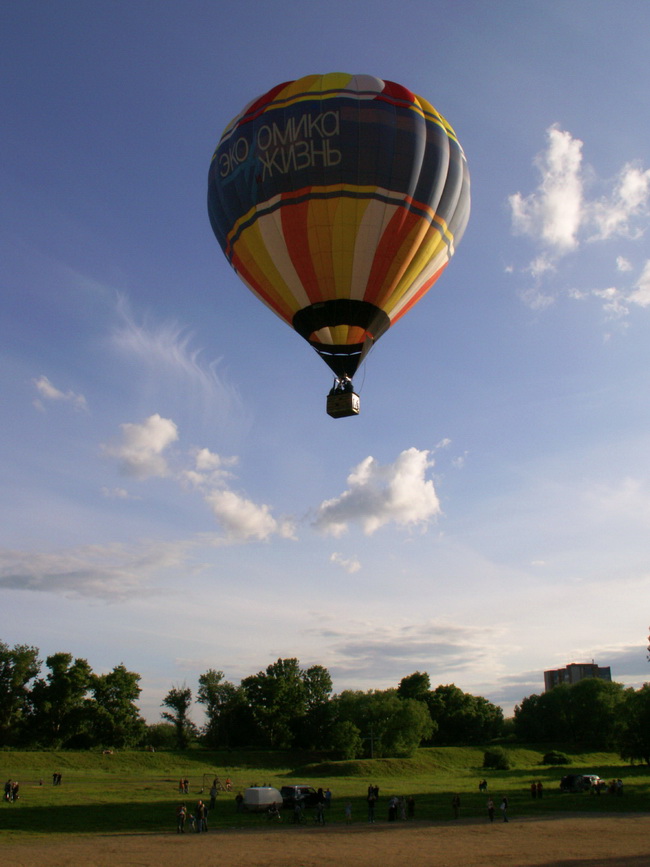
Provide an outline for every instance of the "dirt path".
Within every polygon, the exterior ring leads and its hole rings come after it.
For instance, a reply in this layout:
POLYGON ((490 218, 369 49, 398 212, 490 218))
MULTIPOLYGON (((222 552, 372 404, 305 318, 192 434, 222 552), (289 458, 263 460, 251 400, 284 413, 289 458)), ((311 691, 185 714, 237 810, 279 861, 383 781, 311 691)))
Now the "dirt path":
POLYGON ((508 824, 495 821, 494 825, 469 820, 457 822, 336 826, 320 828, 277 826, 267 831, 222 831, 205 834, 134 835, 80 837, 54 836, 26 842, 2 843, 2 860, 13 867, 137 867, 176 867, 183 864, 204 867, 285 867, 322 867, 329 864, 344 867, 425 867, 570 867, 650 867, 650 816, 627 814, 613 817, 593 816, 559 816, 555 818, 511 820, 508 824))

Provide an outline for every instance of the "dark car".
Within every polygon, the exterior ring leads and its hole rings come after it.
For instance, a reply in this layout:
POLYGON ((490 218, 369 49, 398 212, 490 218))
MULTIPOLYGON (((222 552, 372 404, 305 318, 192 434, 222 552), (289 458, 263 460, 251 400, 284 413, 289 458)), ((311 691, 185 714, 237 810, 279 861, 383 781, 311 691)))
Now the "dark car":
POLYGON ((575 774, 571 774, 563 776, 560 783, 560 790, 563 792, 581 792, 591 788, 591 779, 583 775, 575 774))
POLYGON ((312 786, 302 785, 292 785, 290 786, 283 786, 280 791, 282 796, 284 808, 294 808, 297 800, 302 807, 310 808, 315 806, 318 802, 318 794, 312 786))

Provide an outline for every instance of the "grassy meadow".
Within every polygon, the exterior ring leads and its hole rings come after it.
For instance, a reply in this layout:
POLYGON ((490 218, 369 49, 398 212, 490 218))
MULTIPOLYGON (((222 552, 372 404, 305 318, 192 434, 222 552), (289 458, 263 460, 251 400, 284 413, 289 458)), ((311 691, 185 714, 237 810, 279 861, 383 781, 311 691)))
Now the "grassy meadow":
MULTIPOLYGON (((215 775, 233 780, 233 792, 219 792, 215 810, 209 814, 209 829, 269 827, 264 815, 236 813, 234 796, 252 784, 280 786, 300 783, 332 789, 332 805, 326 816, 328 823, 344 823, 344 802, 351 800, 354 823, 367 821, 366 796, 368 784, 379 785, 380 795, 375 815, 378 822, 387 821, 387 803, 390 796, 414 795, 416 819, 452 821, 451 798, 456 791, 461 797, 461 818, 485 817, 487 796, 478 791, 479 780, 485 779, 497 807, 501 795, 508 795, 510 818, 557 812, 625 812, 650 811, 650 767, 624 765, 615 753, 572 754, 572 765, 552 768, 540 764, 546 747, 527 748, 508 746, 512 769, 504 771, 482 769, 483 747, 448 747, 419 749, 413 758, 342 761, 318 761, 314 755, 276 752, 128 751, 105 755, 100 752, 40 752, 0 751, 0 782, 10 779, 20 782, 19 801, 0 804, 0 835, 6 839, 55 834, 158 833, 175 832, 175 807, 183 800, 191 811, 199 797, 209 802, 209 788, 215 775), (621 778, 624 783, 624 796, 559 793, 559 780, 566 773, 594 773, 606 780, 621 778), (531 781, 542 781, 545 797, 533 800, 530 795, 531 781), (189 795, 180 796, 177 783, 186 776, 189 781, 189 795), (52 773, 62 774, 62 785, 52 786, 52 773)), ((291 822, 291 815, 285 815, 277 831, 291 822)))

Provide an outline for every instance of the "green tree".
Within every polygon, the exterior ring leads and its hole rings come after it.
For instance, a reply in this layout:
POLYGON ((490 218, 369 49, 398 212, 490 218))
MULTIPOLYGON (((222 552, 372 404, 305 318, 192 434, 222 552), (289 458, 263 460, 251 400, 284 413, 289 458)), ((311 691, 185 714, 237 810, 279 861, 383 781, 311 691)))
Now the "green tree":
POLYGON ((140 741, 145 729, 145 724, 135 703, 139 697, 141 690, 139 685, 140 675, 127 670, 124 664, 120 664, 106 675, 93 675, 90 688, 93 698, 92 706, 93 722, 93 737, 96 743, 104 746, 121 748, 133 746, 140 741))
POLYGON ((302 671, 296 658, 280 659, 263 670, 241 681, 241 687, 247 703, 258 726, 261 737, 271 748, 288 748, 297 744, 304 745, 305 740, 318 740, 319 736, 313 733, 327 723, 326 706, 332 687, 328 671, 319 665, 302 671))
POLYGON ((621 723, 625 689, 622 684, 592 677, 586 678, 571 686, 569 692, 569 715, 571 726, 571 738, 574 743, 590 748, 605 749, 614 748, 620 739, 621 723))
POLYGON ((172 750, 176 745, 176 730, 174 726, 167 722, 159 722, 161 723, 146 724, 141 741, 141 745, 145 747, 151 747, 155 749, 172 750))
POLYGON ((430 695, 428 702, 431 717, 438 727, 436 741, 445 744, 469 744, 485 742, 499 735, 503 724, 503 710, 484 698, 465 693, 453 684, 438 686, 430 695))
POLYGON ((619 738, 619 749, 622 758, 632 761, 639 760, 650 766, 650 684, 645 684, 642 688, 636 691, 631 689, 626 691, 622 715, 624 721, 619 738))
POLYGON ((408 698, 428 702, 431 685, 429 676, 427 672, 422 673, 418 671, 403 678, 400 682, 397 689, 397 693, 400 698, 408 698))
POLYGON ((305 690, 305 712, 303 716, 295 719, 293 724, 294 738, 294 744, 305 748, 322 749, 326 747, 330 740, 330 731, 333 721, 333 714, 330 700, 333 686, 331 677, 327 669, 319 665, 314 665, 302 672, 302 678, 305 690))
POLYGON ((33 684, 29 698, 29 726, 33 740, 37 743, 52 748, 77 745, 87 739, 90 726, 90 715, 86 698, 92 683, 92 669, 85 659, 74 659, 70 653, 57 653, 47 657, 46 664, 49 671, 45 678, 38 678, 33 684))
POLYGON ((38 657, 39 649, 26 645, 16 645, 12 648, 0 641, 0 709, 0 746, 20 745, 23 734, 23 726, 28 709, 29 683, 39 674, 41 663, 38 657))
POLYGON ((196 700, 205 707, 206 723, 202 730, 202 739, 206 746, 213 748, 239 746, 247 745, 246 738, 250 738, 252 734, 251 730, 254 726, 249 708, 247 708, 243 691, 228 681, 224 681, 224 672, 211 669, 199 676, 199 687, 196 700))
POLYGON ((572 726, 569 709, 569 693, 571 686, 567 684, 559 684, 551 690, 540 695, 534 694, 524 699, 514 710, 514 722, 516 736, 521 740, 532 742, 547 742, 551 743, 572 742, 573 738, 572 726))
POLYGON ((186 749, 196 734, 196 727, 187 714, 192 703, 192 690, 188 687, 172 687, 163 700, 162 705, 170 710, 162 712, 161 716, 174 726, 176 734, 176 745, 178 749, 186 749))
POLYGON ((515 710, 515 729, 518 738, 535 742, 568 743, 588 748, 611 749, 620 741, 625 693, 623 685, 596 678, 586 678, 573 685, 560 684, 544 694, 527 697, 515 710))
POLYGON ((400 699, 395 689, 383 691, 344 691, 333 700, 335 705, 335 716, 337 723, 350 722, 359 730, 367 745, 367 751, 373 757, 406 756, 411 755, 424 739, 430 737, 433 727, 427 708, 422 702, 411 699, 400 699))
POLYGON ((339 754, 341 758, 348 760, 357 758, 363 754, 363 743, 360 730, 354 723, 348 720, 335 722, 332 727, 330 737, 330 747, 339 754))

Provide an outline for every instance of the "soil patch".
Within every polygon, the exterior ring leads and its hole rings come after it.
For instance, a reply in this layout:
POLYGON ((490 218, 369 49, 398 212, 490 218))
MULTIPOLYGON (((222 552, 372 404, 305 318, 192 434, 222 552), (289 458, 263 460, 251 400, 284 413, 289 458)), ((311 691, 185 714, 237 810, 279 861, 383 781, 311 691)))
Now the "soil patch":
POLYGON ((491 824, 479 821, 386 823, 307 827, 284 824, 261 830, 222 830, 202 834, 65 836, 58 835, 17 842, 2 841, 3 861, 16 867, 176 867, 180 864, 221 865, 255 867, 322 867, 326 865, 352 865, 356 867, 417 867, 434 864, 438 867, 610 867, 650 867, 650 817, 642 814, 564 816, 512 819, 507 824, 500 821, 491 824))

